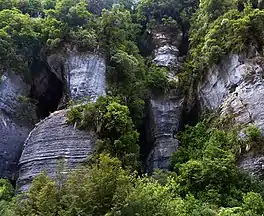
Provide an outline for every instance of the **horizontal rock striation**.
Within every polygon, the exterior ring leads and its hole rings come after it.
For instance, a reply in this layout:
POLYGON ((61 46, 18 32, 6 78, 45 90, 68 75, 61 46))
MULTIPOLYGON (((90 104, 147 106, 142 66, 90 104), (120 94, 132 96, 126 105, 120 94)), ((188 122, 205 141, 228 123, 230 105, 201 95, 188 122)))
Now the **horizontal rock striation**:
MULTIPOLYGON (((55 177, 58 160, 63 158, 66 162, 66 168, 70 169, 83 162, 93 153, 95 143, 97 138, 93 131, 81 131, 67 124, 66 110, 61 110, 52 114, 37 125, 35 129, 33 130, 25 143, 23 152, 19 164, 19 172, 18 187, 23 191, 27 189, 33 178, 45 169, 50 176, 55 177)), ((100 96, 105 95, 106 83, 106 65, 105 60, 101 55, 93 54, 79 53, 75 51, 68 51, 64 58, 58 54, 55 54, 49 57, 47 61, 52 71, 58 75, 62 72, 65 74, 63 79, 66 84, 70 98, 73 100, 82 100, 88 98, 92 101, 94 101, 100 96)))
POLYGON ((62 158, 65 162, 65 166, 70 169, 75 167, 76 165, 85 161, 93 153, 96 136, 92 131, 82 131, 74 128, 74 126, 67 124, 66 109, 61 111, 58 111, 52 114, 47 118, 38 124, 36 128, 31 132, 25 143, 23 152, 19 164, 19 178, 17 182, 19 188, 23 191, 27 189, 31 182, 33 177, 45 170, 50 176, 55 177, 57 168, 58 161, 62 158))

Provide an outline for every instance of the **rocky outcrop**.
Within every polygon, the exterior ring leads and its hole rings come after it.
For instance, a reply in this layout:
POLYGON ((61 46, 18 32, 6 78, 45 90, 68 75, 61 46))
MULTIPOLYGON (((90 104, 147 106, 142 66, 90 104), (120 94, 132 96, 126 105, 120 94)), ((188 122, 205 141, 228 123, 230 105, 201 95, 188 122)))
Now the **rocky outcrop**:
POLYGON ((161 27, 158 30, 154 29, 152 33, 153 43, 155 46, 155 48, 153 52, 153 61, 157 66, 166 67, 170 70, 169 71, 168 77, 173 80, 175 77, 175 75, 181 68, 184 61, 184 58, 181 54, 179 49, 182 44, 183 40, 183 33, 179 30, 175 31, 161 27))
MULTIPOLYGON (((69 169, 73 168, 78 164, 85 161, 93 152, 96 139, 96 134, 92 131, 81 131, 75 128, 71 125, 67 124, 66 114, 67 110, 61 110, 52 114, 36 126, 29 136, 25 143, 23 152, 19 164, 19 172, 18 187, 22 190, 26 190, 30 184, 33 177, 45 170, 46 170, 49 175, 53 177, 56 175, 56 170, 58 159, 64 159, 66 163, 66 168, 69 169)), ((92 101, 94 101, 100 96, 105 94, 106 84, 106 66, 104 58, 99 55, 84 54, 73 52, 68 52, 69 54, 64 58, 57 54, 48 58, 48 63, 52 71, 56 71, 57 75, 61 73, 57 71, 63 71, 70 98, 74 100, 80 100, 88 98, 92 101), (61 65, 64 59, 64 66, 61 65)))
MULTIPOLYGON (((152 94, 147 110, 148 115, 146 121, 148 125, 146 127, 146 141, 150 147, 144 149, 144 151, 150 151, 146 163, 146 171, 151 172, 155 169, 168 169, 170 164, 169 160, 171 156, 177 149, 179 145, 179 141, 177 140, 176 135, 179 131, 182 120, 182 116, 184 100, 183 96, 176 90, 170 90, 170 92, 165 94, 158 92, 152 94)), ((177 81, 176 75, 181 67, 183 62, 183 58, 179 50, 182 43, 183 35, 181 31, 170 31, 169 29, 161 28, 152 32, 153 43, 155 46, 153 53, 153 62, 158 66, 168 68, 168 77, 169 81, 177 81)))
MULTIPOLYGON (((264 136, 264 82, 263 78, 264 72, 264 59, 256 55, 252 56, 240 55, 231 55, 224 58, 219 64, 212 66, 198 87, 198 94, 203 108, 209 110, 218 110, 221 116, 232 116, 234 120, 237 124, 246 126, 250 123, 256 125, 261 131, 264 136)), ((253 149, 248 149, 248 152, 241 156, 240 160, 238 162, 238 166, 248 171, 253 175, 259 176, 263 176, 264 172, 264 151, 256 151, 253 149)))
POLYGON ((0 178, 6 177, 14 181, 18 162, 20 157, 24 141, 25 141, 30 131, 33 127, 32 123, 33 123, 35 118, 34 111, 30 109, 31 105, 27 101, 26 97, 29 93, 29 86, 22 80, 20 76, 11 72, 9 73, 5 73, 1 76, 0 87, 0 134, 1 138, 0 145, 0 178))
POLYGON ((102 56, 95 54, 83 54, 69 53, 68 58, 67 56, 65 71, 66 69, 66 74, 68 81, 70 96, 72 99, 76 99, 78 100, 83 99, 84 96, 89 96, 90 100, 94 101, 100 96, 105 95, 106 83, 106 64, 105 60, 102 56))
POLYGON ((88 96, 91 101, 95 101, 100 95, 105 95, 106 83, 106 65, 105 58, 101 54, 91 53, 81 53, 75 50, 71 50, 68 48, 63 55, 59 53, 48 56, 47 59, 48 64, 50 67, 52 72, 56 75, 58 79, 62 80, 65 84, 67 90, 65 93, 70 99, 75 100, 81 100, 88 96), (63 77, 60 75, 63 74, 63 77))
POLYGON ((75 167, 78 164, 85 161, 89 155, 93 153, 96 136, 92 131, 82 131, 74 128, 74 126, 67 124, 66 111, 62 110, 63 111, 58 111, 52 114, 47 118, 38 124, 34 130, 30 134, 25 143, 25 147, 22 154, 19 164, 20 169, 19 173, 18 186, 22 191, 27 189, 33 177, 45 170, 50 176, 55 177, 58 162, 60 159, 64 159, 66 167, 70 169, 75 167))
POLYGON ((152 133, 148 133, 152 136, 153 144, 152 149, 147 159, 146 168, 146 172, 151 172, 155 169, 167 169, 169 166, 169 159, 172 153, 176 151, 179 145, 179 141, 177 140, 176 135, 179 131, 181 123, 182 112, 183 108, 183 103, 184 101, 182 97, 179 97, 177 92, 171 92, 171 94, 167 96, 163 97, 153 97, 150 101, 148 109, 148 116, 149 128, 152 133))

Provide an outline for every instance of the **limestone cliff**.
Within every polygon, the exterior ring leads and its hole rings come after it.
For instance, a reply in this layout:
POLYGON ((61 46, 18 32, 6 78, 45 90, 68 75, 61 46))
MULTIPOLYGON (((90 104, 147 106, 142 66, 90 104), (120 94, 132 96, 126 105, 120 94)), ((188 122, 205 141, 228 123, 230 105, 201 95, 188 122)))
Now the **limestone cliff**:
POLYGON ((152 98, 148 107, 148 120, 152 132, 151 136, 153 137, 153 144, 152 149, 148 157, 147 162, 146 171, 150 172, 157 168, 162 169, 168 169, 169 165, 169 161, 170 157, 174 151, 176 151, 179 145, 179 141, 177 140, 176 135, 179 131, 180 127, 184 100, 175 92, 171 92, 171 94, 167 96, 158 98, 158 97, 152 98))
MULTIPOLYGON (((203 109, 212 110, 210 111, 218 110, 221 116, 232 116, 235 123, 246 126, 250 123, 256 125, 264 135, 264 102, 263 104, 264 86, 263 76, 264 70, 264 59, 255 52, 250 55, 231 55, 224 58, 222 60, 219 64, 211 67, 206 75, 198 86, 198 95, 203 109)), ((247 152, 242 156, 238 162, 238 166, 248 171, 253 175, 256 175, 262 177, 264 173, 263 167, 264 163, 264 152, 262 146, 258 150, 252 149, 247 149, 247 152)))
POLYGON ((35 117, 34 113, 34 109, 30 110, 31 107, 24 101, 24 97, 28 96, 30 88, 21 78, 20 76, 10 72, 8 73, 4 73, 0 78, 1 79, 0 84, 0 134, 1 138, 0 147, 0 177, 6 177, 10 179, 14 180, 18 162, 22 149, 23 143, 30 131, 33 127, 32 123, 34 122, 35 117))
MULTIPOLYGON (((148 131, 144 133, 151 137, 149 138, 150 146, 150 152, 146 162, 146 171, 150 172, 157 168, 162 169, 168 169, 170 156, 179 147, 179 142, 175 136, 179 132, 182 120, 182 114, 183 110, 184 98, 175 88, 166 93, 157 92, 153 93, 148 104, 147 111, 148 115, 146 121, 148 131)), ((184 57, 180 54, 179 48, 182 42, 182 35, 181 31, 172 33, 165 29, 161 29, 157 30, 153 30, 152 36, 155 47, 153 51, 153 62, 160 67, 166 67, 168 70, 168 81, 176 81, 176 75, 182 66, 184 57)))
MULTIPOLYGON (((23 152, 19 164, 19 172, 18 187, 22 190, 27 189, 33 177, 45 170, 51 176, 55 176, 58 159, 65 159, 66 161, 67 168, 72 168, 83 162, 93 153, 96 136, 92 131, 82 131, 66 123, 66 114, 67 110, 62 110, 51 114, 51 115, 39 123, 30 134, 25 143, 23 152)), ((70 53, 63 62, 59 62, 60 59, 58 55, 51 57, 54 59, 49 61, 50 66, 54 71, 63 68, 65 74, 63 79, 67 81, 66 85, 70 94, 70 98, 74 100, 80 100, 85 98, 89 98, 93 101, 97 99, 100 96, 105 94, 106 84, 106 67, 104 58, 98 55, 94 54, 70 53), (58 67, 56 66, 63 63, 62 67, 58 67), (59 63, 56 65, 53 63, 59 63)))
POLYGON ((66 163, 66 167, 70 169, 75 167, 78 164, 86 160, 88 156, 93 153, 94 146, 96 139, 96 135, 92 132, 83 131, 75 129, 74 126, 67 124, 66 120, 66 110, 62 110, 54 113, 39 123, 31 133, 25 143, 24 149, 19 164, 19 171, 18 188, 25 190, 27 189, 33 177, 45 170, 50 176, 55 177, 58 162, 60 159, 64 159, 66 163))

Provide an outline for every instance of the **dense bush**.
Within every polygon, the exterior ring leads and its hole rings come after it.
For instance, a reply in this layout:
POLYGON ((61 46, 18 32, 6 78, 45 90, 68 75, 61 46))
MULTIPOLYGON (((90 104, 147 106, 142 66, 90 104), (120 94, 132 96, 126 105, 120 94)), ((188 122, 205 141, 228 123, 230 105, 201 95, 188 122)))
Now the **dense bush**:
POLYGON ((3 215, 6 210, 9 203, 14 195, 14 191, 13 187, 9 182, 8 180, 4 179, 0 179, 0 214, 3 215))
POLYGON ((245 2, 227 1, 203 0, 200 4, 199 10, 195 14, 192 19, 191 31, 190 35, 191 47, 189 55, 190 58, 188 63, 192 72, 201 73, 209 66, 219 61, 222 57, 231 53, 237 53, 246 52, 248 47, 253 43, 262 53, 263 39, 263 29, 258 27, 263 25, 263 21, 264 11, 252 7, 252 5, 245 2))
POLYGON ((190 193, 200 200, 221 206, 231 206, 231 207, 240 205, 244 194, 251 191, 263 193, 263 183, 251 178, 245 173, 238 169, 236 165, 240 150, 246 143, 257 142, 261 139, 259 131, 256 127, 250 126, 245 130, 249 137, 245 140, 239 139, 237 132, 227 131, 211 128, 211 125, 205 122, 200 122, 194 127, 187 127, 186 129, 179 137, 181 141, 181 147, 173 154, 171 161, 175 171, 178 173, 177 181, 179 185, 176 190, 183 196, 184 196, 190 193))
POLYGON ((99 138, 97 142, 97 153, 101 153, 105 152, 110 153, 111 156, 118 157, 123 163, 123 165, 130 166, 134 168, 138 168, 139 164, 139 145, 138 147, 139 135, 132 121, 128 107, 120 104, 120 99, 116 99, 111 97, 101 97, 94 103, 89 103, 86 105, 78 106, 71 108, 68 114, 68 118, 70 123, 75 124, 81 129, 92 129, 98 134, 99 138))
POLYGON ((166 68, 164 68, 158 67, 154 65, 150 67, 147 76, 147 85, 150 89, 161 90, 161 91, 165 91, 169 88, 169 84, 167 76, 168 74, 168 72, 166 68))

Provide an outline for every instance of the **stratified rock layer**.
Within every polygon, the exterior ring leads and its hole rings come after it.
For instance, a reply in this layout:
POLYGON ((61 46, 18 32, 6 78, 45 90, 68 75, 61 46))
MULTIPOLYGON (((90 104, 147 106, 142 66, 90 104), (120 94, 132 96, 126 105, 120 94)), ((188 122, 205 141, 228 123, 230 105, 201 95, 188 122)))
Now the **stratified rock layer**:
POLYGON ((9 179, 14 180, 18 162, 22 150, 23 144, 28 135, 30 131, 33 127, 28 120, 33 113, 28 113, 23 103, 20 98, 20 96, 26 96, 29 92, 29 88, 22 80, 19 76, 12 73, 6 73, 0 77, 1 81, 0 82, 0 138, 1 136, 0 145, 0 178, 4 177, 9 179))
POLYGON ((96 139, 96 135, 92 132, 75 129, 74 126, 67 124, 66 111, 58 111, 52 114, 47 118, 38 124, 36 128, 31 132, 25 144, 23 152, 19 163, 20 169, 18 183, 18 188, 23 191, 27 189, 33 177, 45 170, 51 176, 55 178, 58 161, 60 159, 64 159, 66 164, 65 164, 67 168, 74 168, 78 164, 85 161, 93 152, 96 139))
MULTIPOLYGON (((45 170, 47 170, 48 174, 53 177, 56 175, 56 170, 58 159, 66 159, 66 168, 73 168, 78 164, 85 161, 93 152, 96 139, 94 132, 90 131, 81 131, 66 123, 66 110, 62 110, 54 113, 44 120, 33 130, 25 143, 21 159, 19 164, 20 172, 19 171, 18 187, 22 190, 26 190, 30 184, 33 177, 45 170)), ((65 61, 64 66, 61 65, 62 58, 58 55, 54 55, 48 59, 49 64, 52 70, 56 71, 60 70, 64 71, 68 89, 71 99, 78 100, 89 98, 94 101, 100 96, 105 94, 106 84, 106 67, 104 58, 98 55, 87 54, 74 52, 69 52, 65 61)))
MULTIPOLYGON (((213 110, 219 109, 221 116, 233 116, 235 123, 246 126, 250 123, 256 125, 261 131, 264 136, 264 82, 263 78, 264 72, 264 59, 258 56, 259 55, 249 57, 241 55, 231 55, 226 57, 217 65, 213 66, 200 84, 198 88, 198 92, 200 100, 204 109, 213 110)), ((238 166, 248 171, 253 175, 263 177, 264 171, 264 152, 261 147, 257 150, 253 149, 247 149, 248 152, 241 156, 238 162, 238 166)))
POLYGON ((179 141, 176 139, 176 135, 180 128, 183 106, 183 101, 184 101, 181 97, 177 97, 177 93, 174 93, 175 96, 171 95, 166 97, 160 98, 154 98, 150 101, 150 105, 148 111, 150 115, 148 116, 150 117, 149 121, 152 125, 148 128, 151 128, 153 138, 154 142, 152 149, 147 160, 146 172, 150 172, 157 168, 162 169, 167 169, 169 166, 169 159, 172 153, 176 151, 179 145, 179 141))

